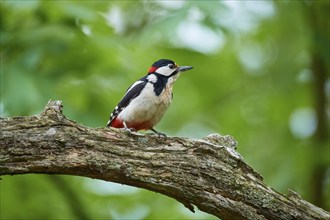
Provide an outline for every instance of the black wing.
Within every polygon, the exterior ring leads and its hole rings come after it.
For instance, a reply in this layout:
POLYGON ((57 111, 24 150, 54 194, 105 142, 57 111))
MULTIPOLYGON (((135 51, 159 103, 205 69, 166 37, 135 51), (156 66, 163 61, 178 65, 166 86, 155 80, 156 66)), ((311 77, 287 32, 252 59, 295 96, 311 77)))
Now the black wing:
POLYGON ((143 78, 141 79, 132 85, 128 88, 126 93, 119 103, 115 108, 112 113, 111 113, 109 122, 107 123, 107 127, 111 125, 112 120, 116 118, 123 109, 128 106, 128 105, 133 99, 139 95, 147 83, 147 81, 143 78))

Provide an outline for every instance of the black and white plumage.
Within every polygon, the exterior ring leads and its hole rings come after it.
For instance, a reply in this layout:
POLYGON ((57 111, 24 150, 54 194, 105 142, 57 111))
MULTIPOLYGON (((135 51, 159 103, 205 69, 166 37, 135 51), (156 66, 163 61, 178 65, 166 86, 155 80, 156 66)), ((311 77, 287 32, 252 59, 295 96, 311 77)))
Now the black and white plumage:
POLYGON ((176 81, 181 72, 194 68, 190 66, 177 66, 172 60, 164 59, 160 59, 149 68, 147 75, 143 77, 134 83, 127 89, 126 93, 110 115, 110 119, 107 124, 108 127, 124 128, 129 131, 146 130, 151 130, 158 134, 162 134, 156 131, 153 127, 159 122, 170 105, 173 97, 172 92, 173 83, 176 81))

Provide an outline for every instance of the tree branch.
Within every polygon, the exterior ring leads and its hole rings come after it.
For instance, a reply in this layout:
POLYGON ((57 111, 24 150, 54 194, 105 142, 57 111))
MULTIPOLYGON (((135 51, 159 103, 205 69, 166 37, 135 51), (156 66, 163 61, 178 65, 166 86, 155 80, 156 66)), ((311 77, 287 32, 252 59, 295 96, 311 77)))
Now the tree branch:
POLYGON ((235 140, 231 137, 214 134, 200 140, 175 137, 164 138, 151 135, 130 135, 117 129, 84 127, 65 117, 62 113, 62 106, 61 101, 49 101, 43 112, 37 116, 5 118, 1 118, 0 123, 1 128, 0 141, 0 175, 11 175, 31 173, 64 174, 82 176, 130 185, 147 189, 164 194, 177 200, 193 211, 195 205, 201 210, 223 219, 330 219, 329 213, 301 199, 299 195, 291 191, 286 195, 282 195, 263 183, 262 177, 243 161, 242 157, 235 151, 235 140))

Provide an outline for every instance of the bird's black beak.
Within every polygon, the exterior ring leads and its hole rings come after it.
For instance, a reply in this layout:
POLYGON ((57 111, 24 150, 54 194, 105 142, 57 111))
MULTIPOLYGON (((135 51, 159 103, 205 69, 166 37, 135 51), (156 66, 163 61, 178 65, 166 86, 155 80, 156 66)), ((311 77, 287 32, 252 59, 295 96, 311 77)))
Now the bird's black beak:
POLYGON ((189 70, 193 68, 192 66, 179 66, 177 70, 179 72, 183 72, 189 70))

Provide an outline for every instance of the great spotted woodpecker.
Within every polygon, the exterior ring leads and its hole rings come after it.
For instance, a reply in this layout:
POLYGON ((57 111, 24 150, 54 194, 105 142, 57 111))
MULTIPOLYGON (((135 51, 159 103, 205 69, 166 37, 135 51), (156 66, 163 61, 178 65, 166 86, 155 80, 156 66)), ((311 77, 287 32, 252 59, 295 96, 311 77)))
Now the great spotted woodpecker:
POLYGON ((167 136, 166 135, 155 130, 154 126, 159 122, 170 105, 173 98, 172 90, 173 84, 179 76, 181 72, 189 70, 193 68, 192 66, 179 66, 171 60, 165 59, 160 59, 154 63, 148 70, 148 74, 134 83, 127 89, 126 93, 110 115, 110 119, 107 124, 107 127, 123 128, 130 133, 133 131, 144 130, 150 130, 159 135, 167 136))

